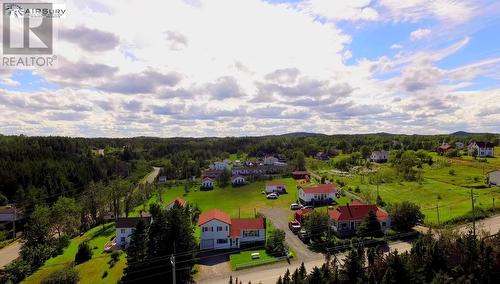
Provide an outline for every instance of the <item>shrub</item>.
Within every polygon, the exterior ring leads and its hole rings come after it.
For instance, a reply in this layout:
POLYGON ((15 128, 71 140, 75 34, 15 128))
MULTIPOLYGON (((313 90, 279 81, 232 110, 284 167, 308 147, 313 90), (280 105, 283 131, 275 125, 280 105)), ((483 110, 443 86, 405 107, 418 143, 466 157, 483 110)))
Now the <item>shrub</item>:
POLYGON ((287 250, 286 248, 285 237, 285 233, 283 230, 277 229, 273 229, 269 234, 268 239, 265 246, 266 251, 268 254, 276 257, 285 255, 287 250))
POLYGON ((454 174, 456 174, 454 169, 450 169, 449 171, 449 175, 454 176, 456 175, 454 174))
POLYGON ((103 278, 103 279, 107 277, 108 275, 108 271, 106 270, 103 274, 101 278, 103 278))
POLYGON ((84 263, 92 258, 92 251, 87 241, 86 241, 79 244, 78 251, 75 256, 75 263, 78 264, 84 263))
POLYGON ((355 193, 360 193, 361 191, 359 186, 356 186, 355 191, 355 193))
POLYGON ((0 194, 0 206, 4 206, 8 204, 9 201, 8 200, 6 196, 1 193, 0 194))
POLYGON ((79 277, 78 273, 74 268, 73 266, 69 266, 56 271, 52 273, 41 281, 42 284, 74 284, 78 283, 79 279, 79 277))

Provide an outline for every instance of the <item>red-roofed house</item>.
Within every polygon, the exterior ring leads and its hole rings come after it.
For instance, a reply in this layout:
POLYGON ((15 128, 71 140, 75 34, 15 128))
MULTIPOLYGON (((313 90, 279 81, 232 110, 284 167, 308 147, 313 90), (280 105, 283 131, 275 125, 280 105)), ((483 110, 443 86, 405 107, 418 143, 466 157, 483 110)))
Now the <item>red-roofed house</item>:
POLYGON ((306 180, 308 181, 310 177, 310 173, 306 171, 293 171, 292 173, 292 177, 297 180, 301 179, 306 180))
POLYGON ((216 209, 201 213, 198 223, 201 231, 200 238, 200 249, 226 249, 239 248, 241 244, 257 242, 264 242, 266 234, 265 230, 266 226, 266 222, 264 218, 231 219, 227 213, 216 209))
POLYGON ((453 146, 449 144, 445 143, 444 143, 438 147, 437 148, 436 150, 438 154, 442 155, 447 154, 445 153, 453 149, 453 146))
POLYGON ((300 201, 304 204, 331 204, 336 199, 336 195, 337 191, 335 184, 320 184, 316 185, 299 189, 299 197, 300 201))
POLYGON ((186 203, 186 201, 185 200, 179 197, 177 197, 169 203, 166 208, 168 209, 172 209, 176 203, 178 205, 181 207, 184 207, 186 203))
POLYGON ((282 182, 271 181, 267 182, 266 183, 266 187, 265 189, 266 193, 275 193, 273 192, 281 193, 285 193, 286 191, 286 183, 282 182))
POLYGON ((352 204, 348 204, 344 206, 340 206, 333 210, 329 210, 329 216, 332 221, 331 226, 336 233, 341 236, 347 236, 355 234, 358 227, 368 215, 370 211, 373 211, 376 215, 380 223, 382 231, 390 229, 391 225, 391 221, 390 217, 386 211, 374 204, 366 204, 359 202, 353 202, 352 204))

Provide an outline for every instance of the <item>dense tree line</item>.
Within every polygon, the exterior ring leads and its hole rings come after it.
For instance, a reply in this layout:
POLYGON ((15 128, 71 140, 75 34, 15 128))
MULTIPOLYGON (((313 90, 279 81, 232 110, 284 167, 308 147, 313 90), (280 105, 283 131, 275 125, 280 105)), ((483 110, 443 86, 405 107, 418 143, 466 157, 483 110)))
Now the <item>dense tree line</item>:
POLYGON ((175 255, 176 267, 176 277, 177 283, 191 283, 192 277, 192 269, 195 263, 195 253, 197 249, 197 244, 194 234, 200 211, 198 207, 188 204, 184 207, 176 205, 171 209, 163 209, 156 205, 151 205, 150 212, 154 221, 150 224, 140 221, 131 237, 131 241, 127 250, 127 267, 122 281, 126 283, 172 283, 172 266, 170 260, 171 255, 175 255))
POLYGON ((325 264, 320 267, 315 267, 308 274, 304 265, 292 272, 288 271, 278 279, 277 284, 310 284, 323 283, 327 284, 344 283, 466 283, 496 283, 500 275, 500 234, 490 238, 477 238, 470 233, 465 235, 441 235, 437 238, 429 234, 421 236, 413 245, 411 251, 405 253, 391 252, 386 255, 380 247, 366 249, 362 246, 352 247, 345 258, 340 262, 334 257, 328 255, 325 264))

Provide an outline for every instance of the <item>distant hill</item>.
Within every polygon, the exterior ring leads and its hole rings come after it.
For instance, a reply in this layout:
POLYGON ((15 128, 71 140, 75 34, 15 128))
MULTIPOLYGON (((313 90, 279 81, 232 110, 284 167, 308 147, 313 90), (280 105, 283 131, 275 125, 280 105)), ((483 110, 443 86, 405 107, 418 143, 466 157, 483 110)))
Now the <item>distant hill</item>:
POLYGON ((456 136, 465 136, 482 135, 486 133, 474 133, 462 131, 459 131, 452 133, 449 135, 456 136))
POLYGON ((289 137, 291 138, 296 137, 313 137, 324 136, 328 136, 325 134, 318 133, 300 132, 291 132, 293 133, 289 133, 278 135, 270 135, 272 136, 289 137))

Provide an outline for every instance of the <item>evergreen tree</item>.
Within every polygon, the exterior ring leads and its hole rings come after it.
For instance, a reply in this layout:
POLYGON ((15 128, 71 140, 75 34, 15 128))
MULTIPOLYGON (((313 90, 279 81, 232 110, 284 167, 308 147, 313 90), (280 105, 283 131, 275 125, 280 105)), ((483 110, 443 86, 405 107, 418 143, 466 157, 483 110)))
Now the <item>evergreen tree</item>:
POLYGON ((363 261, 364 255, 359 253, 359 250, 355 248, 351 248, 351 249, 345 259, 341 272, 342 280, 348 283, 356 283, 360 282, 364 278, 363 261))
POLYGON ((370 211, 368 215, 363 221, 357 230, 357 234, 362 237, 379 237, 383 235, 380 224, 374 212, 370 211))
POLYGON ((130 280, 135 279, 137 274, 136 271, 143 268, 143 263, 147 257, 147 238, 148 234, 146 224, 142 219, 137 224, 135 230, 132 234, 130 238, 130 242, 127 251, 127 266, 125 270, 125 280, 130 280))

